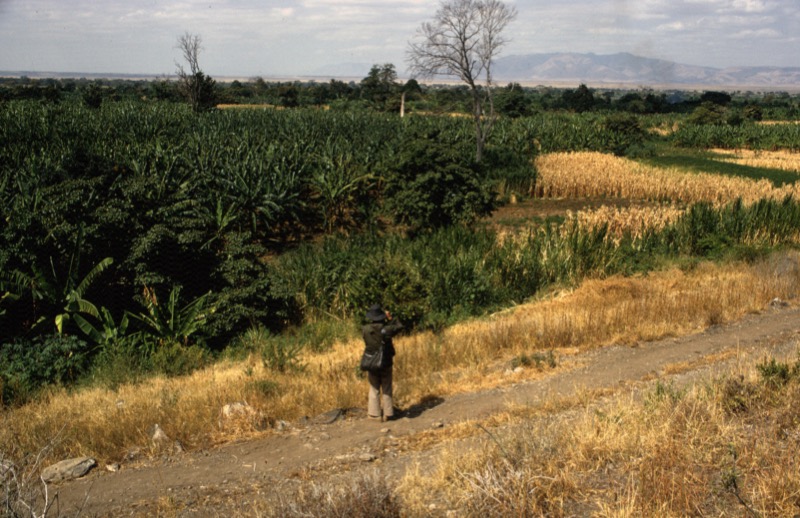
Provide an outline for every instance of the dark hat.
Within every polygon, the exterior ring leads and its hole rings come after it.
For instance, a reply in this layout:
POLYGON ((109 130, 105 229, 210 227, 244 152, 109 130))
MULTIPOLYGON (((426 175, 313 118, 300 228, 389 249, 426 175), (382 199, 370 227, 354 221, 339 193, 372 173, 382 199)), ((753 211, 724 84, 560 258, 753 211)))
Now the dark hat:
POLYGON ((380 304, 373 304, 367 311, 365 316, 367 320, 374 322, 382 322, 386 319, 386 315, 380 304))

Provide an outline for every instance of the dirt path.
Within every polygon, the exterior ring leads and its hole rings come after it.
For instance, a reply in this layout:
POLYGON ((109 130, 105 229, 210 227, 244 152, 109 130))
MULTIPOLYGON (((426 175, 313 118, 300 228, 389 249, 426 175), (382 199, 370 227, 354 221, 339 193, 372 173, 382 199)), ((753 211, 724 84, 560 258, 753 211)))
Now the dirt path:
POLYGON ((73 516, 79 508, 82 516, 123 516, 151 514, 158 506, 178 509, 181 516, 251 514, 251 501, 271 497, 281 488, 368 466, 394 478, 401 477, 409 463, 426 453, 403 448, 403 441, 433 429, 446 428, 458 422, 484 418, 507 409, 509 405, 528 405, 648 379, 666 378, 679 363, 682 377, 696 373, 708 376, 708 370, 730 358, 726 351, 752 351, 762 347, 782 353, 795 351, 800 329, 800 308, 777 307, 728 325, 715 327, 699 334, 643 344, 636 347, 612 347, 581 353, 570 358, 573 368, 553 373, 541 379, 490 390, 431 400, 426 408, 417 408, 399 420, 384 424, 370 421, 359 415, 347 415, 331 424, 296 424, 284 431, 256 440, 226 445, 213 450, 187 453, 138 467, 126 467, 114 473, 98 469, 86 477, 57 487, 59 512, 73 516))

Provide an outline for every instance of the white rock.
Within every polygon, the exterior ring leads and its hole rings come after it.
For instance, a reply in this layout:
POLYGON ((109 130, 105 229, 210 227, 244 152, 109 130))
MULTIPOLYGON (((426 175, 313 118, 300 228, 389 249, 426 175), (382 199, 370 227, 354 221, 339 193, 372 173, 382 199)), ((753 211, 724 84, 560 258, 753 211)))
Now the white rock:
POLYGON ((84 475, 97 464, 94 458, 87 457, 79 457, 81 458, 68 459, 47 467, 42 470, 41 477, 46 483, 56 482, 78 478, 84 475))
POLYGON ((170 441, 169 437, 167 436, 165 432, 161 429, 159 424, 154 424, 151 430, 151 440, 155 443, 161 443, 170 441))
POLYGON ((377 456, 371 453, 367 452, 360 454, 358 457, 359 460, 365 462, 372 462, 376 460, 377 456))

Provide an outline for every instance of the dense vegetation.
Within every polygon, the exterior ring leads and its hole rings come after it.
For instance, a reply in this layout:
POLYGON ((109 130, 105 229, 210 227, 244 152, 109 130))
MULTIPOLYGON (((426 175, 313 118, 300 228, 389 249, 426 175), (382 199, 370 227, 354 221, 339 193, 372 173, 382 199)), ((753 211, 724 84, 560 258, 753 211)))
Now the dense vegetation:
MULTIPOLYGON (((227 348, 246 330, 261 326, 276 335, 323 318, 354 320, 369 303, 381 299, 412 325, 437 329, 456 319, 520 301, 553 284, 574 282, 587 275, 646 269, 661 256, 718 254, 727 249, 747 254, 778 242, 800 223, 800 210, 794 200, 721 208, 699 205, 665 230, 612 245, 603 232, 545 226, 524 238, 503 240, 474 224, 511 193, 532 193, 536 178, 532 162, 538 152, 592 150, 632 156, 653 155, 656 141, 691 147, 797 148, 797 125, 761 126, 747 120, 760 117, 751 100, 713 96, 670 103, 666 95, 647 92, 601 97, 583 86, 576 91, 528 90, 512 85, 496 92, 500 118, 480 164, 472 162, 472 126, 467 118, 412 113, 462 111, 468 100, 463 89, 404 85, 412 115, 404 118, 392 114, 400 87, 376 72, 359 84, 269 84, 263 81, 218 86, 218 100, 265 103, 296 107, 290 110, 213 110, 196 114, 178 100, 169 82, 7 81, 0 90, 0 386, 4 402, 21 401, 47 383, 71 384, 120 362, 130 374, 153 369, 173 373, 188 371, 227 348), (648 128, 672 124, 690 110, 691 120, 664 138, 648 132, 648 128), (698 109, 726 114, 716 120, 698 109)), ((777 95, 759 102, 760 113, 794 117, 798 99, 777 95)))

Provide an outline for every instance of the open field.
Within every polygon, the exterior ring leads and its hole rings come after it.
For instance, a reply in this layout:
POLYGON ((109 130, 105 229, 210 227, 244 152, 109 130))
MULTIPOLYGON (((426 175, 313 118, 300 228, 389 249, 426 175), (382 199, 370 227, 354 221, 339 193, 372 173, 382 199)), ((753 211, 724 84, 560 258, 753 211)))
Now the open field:
MULTIPOLYGON (((63 502, 75 506, 90 482, 104 489, 86 510, 108 516, 137 499, 141 514, 175 515, 212 508, 225 515, 279 515, 364 493, 351 507, 375 498, 398 515, 539 515, 660 516, 750 514, 792 516, 800 510, 793 459, 798 446, 796 406, 800 367, 793 363, 800 270, 799 162, 796 152, 680 147, 699 134, 709 141, 739 142, 752 127, 678 127, 669 135, 644 134, 658 143, 642 146, 612 128, 631 119, 562 113, 503 120, 487 155, 491 167, 472 164, 471 122, 465 117, 389 117, 381 113, 309 109, 220 110, 199 115, 171 104, 104 104, 96 111, 77 104, 56 107, 20 102, 3 106, 7 143, 0 179, 3 230, 0 319, 8 323, 8 347, 29 378, 0 370, 0 394, 14 402, 0 409, 0 469, 9 461, 32 474, 49 462, 84 454, 123 470, 63 486, 63 502), (396 340, 395 403, 406 418, 381 430, 363 418, 366 380, 355 367, 363 346, 357 322, 366 303, 380 299, 412 329, 396 340), (62 372, 39 381, 40 367, 26 352, 41 350, 64 362, 62 372), (318 419, 329 411, 340 421, 328 429, 318 419), (772 339, 781 363, 770 362, 772 339), (156 425, 169 440, 154 440, 156 425), (239 404, 232 418, 223 408, 239 404), (29 155, 33 141, 43 154, 29 155), (500 198, 509 203, 490 213, 500 198)), ((792 139, 793 132, 764 126, 756 135, 771 148, 792 139)))
MULTIPOLYGON (((495 382, 447 390, 435 385, 399 421, 380 426, 352 413, 333 426, 293 421, 287 428, 216 448, 128 463, 117 473, 94 473, 89 478, 60 487, 63 510, 80 505, 87 490, 90 497, 85 510, 105 516, 124 508, 138 515, 185 513, 200 510, 234 516, 326 515, 336 505, 353 510, 375 499, 390 516, 448 516, 448 510, 462 515, 524 513, 529 515, 678 516, 701 509, 713 514, 741 512, 746 507, 775 516, 791 516, 797 511, 797 480, 788 453, 797 449, 797 424, 792 408, 796 403, 798 379, 769 378, 755 367, 773 359, 793 365, 797 357, 796 309, 774 304, 726 325, 709 315, 714 329, 698 334, 707 324, 692 325, 689 336, 678 333, 660 341, 596 348, 591 338, 585 347, 555 349, 556 368, 532 362, 515 373, 507 360, 483 369, 495 382)), ((545 302, 522 307, 497 321, 523 321, 545 302)), ((593 283, 590 292, 606 291, 605 298, 619 298, 619 280, 611 284, 593 283)), ((558 298, 563 304, 592 303, 575 293, 558 298)), ((401 343, 400 357, 409 352, 409 342, 401 343)), ((785 267, 798 258, 775 259, 785 267)), ((719 275, 713 266, 700 277, 719 275)))

